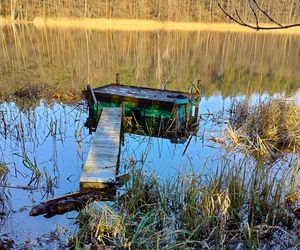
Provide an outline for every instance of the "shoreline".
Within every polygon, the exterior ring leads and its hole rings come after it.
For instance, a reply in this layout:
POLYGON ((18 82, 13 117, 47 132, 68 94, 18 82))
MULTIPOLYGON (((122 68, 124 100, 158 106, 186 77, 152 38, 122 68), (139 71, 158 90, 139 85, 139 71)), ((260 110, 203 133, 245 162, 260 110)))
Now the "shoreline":
MULTIPOLYGON (((99 19, 85 18, 81 19, 67 18, 62 17, 58 18, 42 18, 38 17, 31 21, 21 20, 12 21, 10 18, 6 18, 0 17, 0 26, 18 24, 32 24, 38 28, 46 27, 51 28, 79 29, 102 30, 136 31, 159 31, 163 30, 168 31, 209 31, 232 32, 239 32, 256 33, 260 34, 264 33, 279 34, 293 34, 300 35, 300 28, 298 27, 280 30, 262 30, 258 31, 232 23, 210 23, 188 22, 176 22, 164 21, 166 22, 152 20, 132 19, 104 19, 106 18, 99 19)), ((264 25, 270 25, 269 23, 264 25)))

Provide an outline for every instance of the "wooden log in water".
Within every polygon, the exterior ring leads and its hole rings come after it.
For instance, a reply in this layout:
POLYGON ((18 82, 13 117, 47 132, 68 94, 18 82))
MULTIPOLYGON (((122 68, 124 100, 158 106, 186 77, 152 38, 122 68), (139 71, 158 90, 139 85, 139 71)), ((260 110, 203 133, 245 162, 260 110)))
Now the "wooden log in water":
POLYGON ((82 209, 87 203, 95 201, 95 200, 100 201, 104 201, 113 200, 115 197, 117 188, 123 186, 130 178, 130 174, 124 174, 116 177, 116 183, 112 183, 109 187, 93 189, 85 189, 85 191, 74 192, 72 193, 68 193, 64 195, 41 203, 33 207, 30 212, 30 216, 36 216, 45 214, 46 217, 51 217, 57 214, 63 214, 70 211, 82 209))
POLYGON ((43 202, 33 207, 30 212, 30 216, 36 216, 45 214, 45 217, 51 217, 58 214, 63 214, 75 210, 80 210, 88 203, 96 200, 100 201, 104 201, 113 200, 115 196, 116 192, 116 188, 114 189, 107 190, 107 187, 102 189, 98 189, 87 192, 77 192, 69 193, 59 197, 43 202))

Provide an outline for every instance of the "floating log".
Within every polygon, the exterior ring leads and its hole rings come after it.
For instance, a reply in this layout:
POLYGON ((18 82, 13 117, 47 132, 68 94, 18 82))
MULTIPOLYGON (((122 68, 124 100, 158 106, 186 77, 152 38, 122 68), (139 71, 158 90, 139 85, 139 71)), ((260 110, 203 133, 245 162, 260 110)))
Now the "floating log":
POLYGON ((116 177, 116 183, 111 183, 109 187, 93 189, 85 189, 85 191, 74 192, 72 193, 68 193, 64 195, 41 203, 33 207, 30 212, 30 216, 36 216, 45 214, 45 217, 51 217, 58 214, 63 214, 70 211, 82 209, 87 203, 92 202, 96 200, 101 201, 109 201, 115 198, 117 188, 123 186, 130 178, 130 174, 124 174, 116 177))
POLYGON ((70 211, 82 209, 87 203, 97 200, 103 201, 112 200, 115 196, 115 189, 110 192, 106 189, 99 189, 92 191, 84 193, 80 192, 75 192, 64 195, 60 197, 49 200, 33 207, 30 212, 30 216, 36 216, 45 214, 45 217, 51 217, 58 214, 63 214, 70 211))

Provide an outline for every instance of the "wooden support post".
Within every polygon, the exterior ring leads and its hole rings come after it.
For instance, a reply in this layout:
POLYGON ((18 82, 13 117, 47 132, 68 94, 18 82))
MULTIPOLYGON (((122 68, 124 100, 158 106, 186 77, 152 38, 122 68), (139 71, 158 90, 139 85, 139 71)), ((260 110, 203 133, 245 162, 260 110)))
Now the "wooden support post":
POLYGON ((120 82, 119 77, 119 73, 116 73, 116 84, 118 84, 119 86, 120 82))
POLYGON ((186 104, 185 107, 185 126, 186 124, 185 129, 188 130, 189 126, 189 113, 188 104, 186 104))
POLYGON ((93 108, 91 107, 93 107, 93 103, 91 102, 93 102, 92 98, 91 89, 90 85, 87 85, 87 96, 89 111, 89 117, 91 118, 95 118, 92 116, 94 116, 93 112, 93 108))

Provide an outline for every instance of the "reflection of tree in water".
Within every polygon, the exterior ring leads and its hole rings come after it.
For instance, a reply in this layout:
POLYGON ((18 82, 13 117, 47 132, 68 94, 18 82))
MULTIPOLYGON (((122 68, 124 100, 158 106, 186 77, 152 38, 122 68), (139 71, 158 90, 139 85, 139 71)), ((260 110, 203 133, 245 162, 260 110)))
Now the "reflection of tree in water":
POLYGON ((87 81, 99 84, 107 83, 115 79, 115 73, 119 71, 121 83, 138 84, 142 86, 158 87, 169 78, 168 89, 186 90, 188 79, 201 79, 203 84, 206 84, 207 93, 210 94, 221 90, 223 97, 229 93, 223 94, 223 90, 228 90, 223 85, 223 81, 217 81, 214 75, 229 77, 234 80, 229 89, 236 92, 230 94, 247 93, 251 83, 251 90, 257 92, 261 90, 265 92, 271 87, 271 91, 280 92, 285 91, 286 86, 297 88, 300 84, 299 65, 299 35, 288 34, 203 31, 196 32, 176 31, 151 31, 147 32, 125 31, 73 30, 49 28, 43 29, 29 25, 19 25, 13 30, 8 26, 0 30, 0 41, 3 45, 0 49, 0 58, 4 59, 0 66, 0 71, 5 72, 0 80, 1 91, 14 92, 14 88, 22 86, 27 82, 38 85, 45 84, 65 87, 69 90, 80 90, 87 81), (284 86, 281 82, 284 78, 284 86))
POLYGON ((206 84, 203 85, 203 94, 206 96, 211 96, 215 91, 220 91, 224 97, 231 96, 237 94, 251 95, 252 93, 259 92, 264 92, 266 88, 268 93, 271 95, 277 92, 285 91, 286 94, 290 95, 294 93, 299 89, 300 85, 300 80, 296 80, 292 81, 287 77, 283 76, 279 76, 271 70, 267 72, 263 76, 260 74, 251 72, 247 69, 248 70, 237 70, 232 67, 229 67, 222 72, 224 73, 212 72, 212 78, 215 84, 212 85, 206 84))

